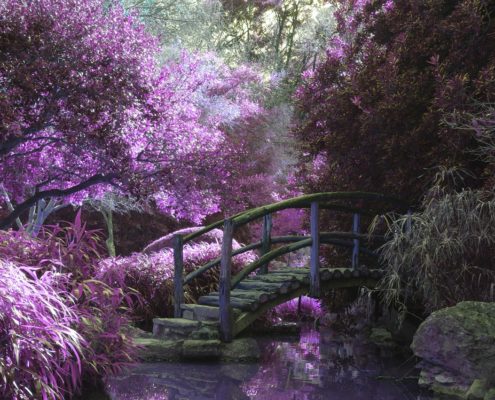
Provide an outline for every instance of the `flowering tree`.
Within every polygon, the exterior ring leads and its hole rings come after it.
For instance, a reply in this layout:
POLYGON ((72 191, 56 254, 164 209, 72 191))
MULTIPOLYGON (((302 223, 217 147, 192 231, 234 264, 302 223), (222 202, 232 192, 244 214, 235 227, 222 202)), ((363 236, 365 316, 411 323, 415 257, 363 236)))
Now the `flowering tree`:
POLYGON ((0 108, 2 115, 0 126, 0 170, 3 186, 11 201, 12 209, 0 223, 1 228, 9 226, 25 211, 40 200, 55 197, 64 197, 72 202, 79 202, 89 196, 99 198, 112 186, 116 190, 154 199, 160 209, 177 217, 198 221, 205 215, 218 210, 218 188, 229 174, 218 155, 220 150, 229 151, 221 126, 258 111, 256 104, 250 100, 245 84, 255 77, 245 69, 233 70, 221 65, 210 56, 201 57, 182 52, 176 59, 161 65, 159 61, 160 48, 155 38, 146 33, 144 27, 117 5, 104 6, 102 0, 69 1, 49 0, 26 3, 10 0, 0 4, 0 83, 0 108))
MULTIPOLYGON (((483 165, 464 150, 477 146, 473 136, 468 130, 456 130, 443 123, 444 117, 454 111, 470 110, 472 96, 482 101, 493 101, 495 74, 492 22, 493 6, 490 2, 466 0, 425 2, 346 0, 341 1, 336 16, 338 23, 337 33, 329 43, 326 60, 313 71, 306 72, 306 83, 299 89, 298 96, 302 119, 296 133, 307 150, 303 175, 307 180, 309 190, 372 190, 392 193, 413 200, 418 200, 433 176, 438 165, 455 166, 469 169, 482 178, 483 165)), ((474 186, 480 182, 469 182, 474 186)))

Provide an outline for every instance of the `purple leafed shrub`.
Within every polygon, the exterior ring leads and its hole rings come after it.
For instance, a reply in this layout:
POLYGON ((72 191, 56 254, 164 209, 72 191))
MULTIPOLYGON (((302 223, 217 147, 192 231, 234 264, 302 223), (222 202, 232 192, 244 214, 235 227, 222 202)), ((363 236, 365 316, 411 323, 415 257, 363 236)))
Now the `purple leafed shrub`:
POLYGON ((71 297, 62 291, 67 279, 62 275, 48 272, 38 279, 34 270, 20 267, 8 261, 0 261, 0 398, 10 400, 32 399, 39 397, 46 399, 64 399, 79 389, 81 383, 82 363, 84 362, 83 349, 87 347, 87 343, 76 328, 81 322, 77 308, 71 297))
POLYGON ((320 300, 311 298, 303 295, 299 304, 299 298, 293 299, 279 305, 268 312, 266 316, 268 320, 273 322, 290 321, 313 320, 323 316, 324 315, 324 311, 321 305, 320 300))
MULTIPOLYGON (((135 253, 128 257, 119 257, 102 260, 99 264, 99 270, 96 275, 97 279, 101 280, 113 287, 130 287, 136 289, 146 301, 135 313, 148 319, 157 316, 164 316, 171 315, 172 307, 174 265, 173 250, 167 247, 161 251, 149 254, 135 253)), ((216 242, 212 243, 201 242, 184 246, 184 263, 185 275, 219 256, 221 251, 221 244, 216 242)), ((185 287, 186 295, 186 301, 193 301, 201 295, 206 294, 216 288, 218 281, 218 267, 195 279, 190 285, 185 287)), ((233 257, 233 274, 244 266, 256 259, 252 251, 233 257)), ((241 246, 235 242, 232 248, 236 249, 241 246)))
POLYGON ((89 279, 93 277, 94 266, 105 250, 99 230, 86 230, 86 224, 81 221, 81 215, 79 211, 73 223, 68 222, 51 226, 43 227, 36 239, 24 231, 0 231, 0 257, 21 265, 33 267, 42 268, 41 272, 46 269, 55 269, 59 272, 71 273, 75 279, 89 279))
MULTIPOLYGON (((0 258, 10 266, 8 273, 12 274, 13 269, 31 271, 25 285, 36 291, 41 282, 48 280, 52 283, 52 288, 41 287, 47 293, 52 290, 51 296, 57 296, 58 301, 52 304, 43 300, 43 296, 28 298, 13 285, 7 285, 4 278, 0 276, 0 318, 4 318, 2 300, 11 302, 5 306, 10 309, 11 305, 18 302, 31 302, 35 310, 31 314, 39 318, 29 322, 31 332, 50 330, 45 325, 45 319, 49 322, 59 314, 65 317, 63 325, 68 329, 73 329, 84 339, 84 344, 78 365, 77 386, 80 379, 94 381, 106 375, 117 372, 135 357, 135 347, 127 332, 127 328, 130 324, 130 310, 139 298, 135 292, 124 287, 113 288, 94 278, 95 266, 100 257, 101 243, 97 231, 87 231, 78 214, 74 223, 54 226, 45 228, 37 239, 22 232, 8 231, 0 231, 0 258), (70 309, 70 316, 65 310, 70 309), (58 277, 56 281, 50 277, 58 277)), ((52 369, 65 368, 66 359, 58 357, 57 349, 58 343, 53 344, 48 340, 45 345, 53 349, 55 355, 50 362, 57 366, 52 369)), ((58 393, 65 393, 47 398, 70 398, 77 387, 75 383, 67 387, 62 386, 58 393)), ((5 393, 17 390, 13 383, 18 381, 18 377, 14 377, 11 381, 1 381, 5 386, 5 393)), ((43 365, 30 363, 31 375, 41 374, 43 365)), ((65 338, 57 334, 57 326, 54 326, 53 336, 71 349, 76 347, 72 344, 65 344, 65 338)), ((40 350, 36 347, 36 341, 25 341, 26 352, 40 350)), ((11 362, 8 355, 0 354, 0 365, 11 362)), ((60 375, 63 383, 65 375, 60 375)), ((21 399, 30 397, 12 397, 21 399)), ((55 386, 50 380, 49 385, 55 386)))
POLYGON ((137 358, 136 347, 131 338, 129 332, 131 321, 130 314, 135 304, 140 304, 139 295, 130 289, 113 288, 98 280, 91 279, 80 282, 72 289, 72 293, 76 300, 77 307, 76 311, 79 317, 77 329, 86 340, 89 345, 83 349, 86 361, 83 365, 83 379, 96 383, 100 378, 118 373, 131 364, 137 358))

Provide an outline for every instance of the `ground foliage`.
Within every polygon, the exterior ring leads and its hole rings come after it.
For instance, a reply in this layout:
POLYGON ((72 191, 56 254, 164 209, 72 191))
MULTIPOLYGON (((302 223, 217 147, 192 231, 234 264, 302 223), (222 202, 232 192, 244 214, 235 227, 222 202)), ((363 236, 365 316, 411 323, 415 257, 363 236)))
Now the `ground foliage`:
POLYGON ((0 289, 0 336, 1 340, 0 363, 0 394, 2 398, 10 400, 18 399, 27 400, 39 395, 51 399, 62 399, 65 393, 77 391, 81 383, 81 360, 83 347, 87 344, 84 339, 74 328, 80 321, 73 302, 63 299, 67 296, 56 289, 60 284, 58 277, 48 273, 40 280, 32 270, 22 269, 16 264, 1 260, 0 265, 1 284, 0 289))

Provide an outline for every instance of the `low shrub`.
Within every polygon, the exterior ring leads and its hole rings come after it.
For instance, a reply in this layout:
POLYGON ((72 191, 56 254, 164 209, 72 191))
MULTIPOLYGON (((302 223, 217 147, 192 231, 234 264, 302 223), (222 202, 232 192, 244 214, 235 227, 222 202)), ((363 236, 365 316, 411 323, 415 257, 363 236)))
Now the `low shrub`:
MULTIPOLYGON (((96 278, 115 288, 127 287, 136 289, 145 301, 135 310, 135 314, 149 322, 151 318, 158 316, 168 316, 172 315, 173 299, 173 284, 174 264, 173 249, 165 248, 159 251, 148 254, 135 253, 128 257, 120 257, 104 259, 99 263, 96 278)), ((185 275, 219 256, 221 252, 221 244, 217 242, 201 242, 192 244, 186 244, 183 251, 184 259, 184 271, 185 275)), ((185 287, 186 302, 194 302, 200 296, 217 289, 218 283, 218 267, 215 267, 185 287)), ((232 273, 236 272, 249 263, 255 260, 254 252, 247 252, 233 257, 232 273)), ((236 249, 241 246, 235 242, 232 248, 236 249)))
POLYGON ((80 210, 76 216, 74 222, 67 222, 60 224, 43 227, 35 239, 28 233, 22 230, 16 231, 12 230, 0 231, 0 257, 20 265, 29 266, 38 268, 38 273, 54 269, 59 272, 70 273, 75 280, 92 279, 94 272, 94 266, 105 253, 105 248, 100 230, 90 230, 86 228, 86 224, 82 222, 80 210))
POLYGON ((65 284, 66 277, 48 272, 38 279, 35 270, 18 266, 10 262, 0 260, 0 398, 8 400, 26 400, 40 397, 44 399, 63 399, 78 391, 81 385, 82 365, 85 360, 84 349, 88 344, 77 329, 81 321, 74 299, 61 291, 65 284))
MULTIPOLYGON (((53 393, 47 391, 47 399, 69 398, 76 392, 81 380, 94 382, 109 374, 118 372, 135 358, 136 348, 127 332, 131 323, 130 312, 139 301, 137 293, 124 287, 111 287, 94 278, 95 264, 101 257, 102 241, 97 232, 87 230, 78 213, 75 222, 45 228, 36 239, 21 231, 0 231, 0 260, 10 268, 2 273, 12 275, 21 282, 22 271, 30 272, 21 292, 7 284, 13 278, 3 279, 0 285, 4 284, 0 304, 9 309, 13 304, 29 302, 28 306, 34 308, 19 317, 21 327, 29 326, 29 332, 49 332, 51 321, 55 318, 51 335, 60 342, 42 341, 54 355, 50 361, 50 367, 61 381, 65 383, 66 375, 57 372, 59 367, 65 371, 69 367, 70 379, 75 379, 71 362, 77 361, 78 374, 75 383, 68 382, 65 386, 49 378, 48 385, 53 389, 53 393), (82 339, 84 345, 78 347, 69 342, 69 348, 73 353, 80 347, 81 351, 70 360, 58 348, 65 344, 65 338, 58 333, 58 314, 65 318, 60 324, 71 332, 77 332, 77 337, 82 339), (42 295, 38 293, 42 289, 49 300, 52 296, 56 301, 44 300, 42 295), (29 287, 36 293, 30 296, 29 287), (25 324, 22 319, 25 314, 27 319, 25 324), (48 281, 47 286, 39 286, 48 281)), ((14 375, 12 379, 3 381, 4 393, 14 393, 24 378, 20 375, 14 375)), ((43 364, 29 362, 29 370, 23 366, 19 371, 26 371, 34 377, 44 374, 45 368, 43 364)), ((26 353, 43 351, 43 345, 38 350, 37 335, 33 335, 34 339, 22 342, 26 353)), ((0 353, 0 366, 13 364, 10 355, 0 353)), ((35 385, 34 391, 43 397, 43 388, 35 385)), ((0 306, 0 318, 5 319, 14 314, 5 314, 0 306)), ((19 396, 12 399, 33 398, 19 396)), ((27 390, 34 390, 26 383, 27 390)))
POLYGON ((76 329, 85 339, 88 345, 84 349, 85 361, 83 365, 83 379, 87 382, 94 385, 104 377, 119 373, 126 367, 132 364, 137 358, 137 347, 134 343, 130 334, 131 325, 133 321, 131 315, 135 305, 141 303, 139 295, 130 289, 122 288, 113 288, 98 280, 92 279, 79 282, 73 286, 71 293, 76 300, 76 312, 79 317, 79 322, 76 329))
POLYGON ((320 299, 314 299, 307 296, 300 296, 302 297, 293 299, 281 304, 267 312, 266 319, 271 322, 280 322, 285 321, 294 322, 306 320, 316 320, 324 315, 324 311, 322 307, 320 299))
POLYGON ((381 250, 382 260, 387 267, 387 273, 381 284, 385 300, 389 303, 401 304, 404 311, 407 305, 418 305, 428 312, 466 300, 495 301, 495 266, 493 262, 495 255, 495 198, 493 173, 495 169, 495 105, 491 103, 480 103, 473 100, 473 112, 459 111, 453 112, 444 121, 450 128, 471 132, 477 141, 477 150, 467 152, 472 158, 480 160, 485 164, 484 176, 478 176, 471 171, 458 167, 440 167, 433 181, 421 204, 421 211, 412 215, 412 228, 409 233, 405 228, 407 217, 396 218, 391 221, 388 231, 389 240, 381 250), (482 178, 484 184, 480 190, 467 190, 471 181, 482 178))

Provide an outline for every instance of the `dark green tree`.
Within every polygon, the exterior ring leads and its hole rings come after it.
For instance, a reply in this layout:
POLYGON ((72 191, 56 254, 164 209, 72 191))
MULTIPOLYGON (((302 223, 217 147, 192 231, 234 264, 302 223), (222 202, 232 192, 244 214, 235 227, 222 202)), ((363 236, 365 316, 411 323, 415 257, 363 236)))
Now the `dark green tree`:
POLYGON ((475 109, 474 100, 493 102, 495 93, 495 2, 482 0, 374 1, 342 0, 336 13, 338 24, 337 33, 331 40, 325 61, 321 63, 298 92, 300 120, 296 133, 299 141, 306 151, 301 169, 308 191, 333 190, 370 190, 391 193, 416 202, 421 197, 439 167, 468 169, 475 177, 464 184, 475 187, 482 185, 486 177, 485 165, 469 151, 479 145, 472 131, 457 129, 444 121, 475 109))

